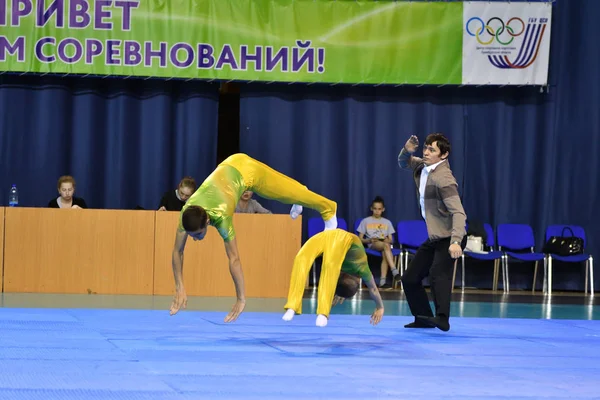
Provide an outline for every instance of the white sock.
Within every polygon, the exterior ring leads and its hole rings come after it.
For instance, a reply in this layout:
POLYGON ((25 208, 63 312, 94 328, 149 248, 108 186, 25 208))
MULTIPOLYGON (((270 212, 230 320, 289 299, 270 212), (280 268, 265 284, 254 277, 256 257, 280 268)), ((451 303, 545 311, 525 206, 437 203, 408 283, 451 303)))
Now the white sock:
POLYGON ((285 313, 282 318, 285 321, 290 321, 294 318, 295 314, 295 311, 292 309, 288 309, 285 313))
POLYGON ((324 327, 327 325, 328 321, 327 317, 325 315, 321 315, 321 314, 317 316, 316 322, 316 326, 320 327, 324 327))
POLYGON ((290 211, 290 215, 292 219, 296 219, 301 213, 302 215, 303 207, 300 205, 298 205, 294 204, 291 209, 290 211))
POLYGON ((331 230, 336 229, 338 224, 337 221, 337 217, 334 215, 333 217, 326 221, 324 221, 325 228, 323 229, 326 230, 331 230))

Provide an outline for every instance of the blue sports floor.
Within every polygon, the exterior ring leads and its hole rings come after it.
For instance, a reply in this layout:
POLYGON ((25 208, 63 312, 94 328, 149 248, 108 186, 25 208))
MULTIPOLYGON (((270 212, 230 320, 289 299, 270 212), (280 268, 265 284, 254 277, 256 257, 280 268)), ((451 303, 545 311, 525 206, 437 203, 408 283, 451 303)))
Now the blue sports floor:
MULTIPOLYGON (((249 300, 248 310, 233 324, 222 323, 232 299, 190 299, 187 310, 171 318, 167 310, 170 299, 133 296, 42 296, 10 295, 4 294, 0 306, 0 399, 78 399, 295 399, 476 399, 600 399, 600 314, 590 305, 550 305, 546 304, 454 302, 450 331, 404 329, 403 325, 412 320, 404 301, 386 301, 386 316, 376 328, 368 325, 372 304, 369 300, 349 302, 335 310, 326 328, 314 327, 315 314, 304 314, 287 323, 281 320, 283 300, 249 300)), ((313 312, 314 301, 306 299, 305 312, 313 312)))

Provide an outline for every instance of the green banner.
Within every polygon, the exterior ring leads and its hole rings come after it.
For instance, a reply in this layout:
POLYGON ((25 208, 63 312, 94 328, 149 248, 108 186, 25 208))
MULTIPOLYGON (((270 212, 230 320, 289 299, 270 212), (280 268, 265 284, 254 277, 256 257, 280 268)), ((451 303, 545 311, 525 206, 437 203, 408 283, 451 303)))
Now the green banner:
POLYGON ((59 73, 224 80, 385 84, 461 84, 462 75, 463 3, 456 2, 258 0, 0 0, 0 70, 16 72, 59 73))

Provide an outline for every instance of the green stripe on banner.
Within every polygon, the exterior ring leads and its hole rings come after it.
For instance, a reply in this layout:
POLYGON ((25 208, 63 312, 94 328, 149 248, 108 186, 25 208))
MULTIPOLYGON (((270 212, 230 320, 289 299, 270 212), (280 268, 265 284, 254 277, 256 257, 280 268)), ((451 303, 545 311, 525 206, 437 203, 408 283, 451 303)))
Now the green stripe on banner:
POLYGON ((286 0, 151 0, 139 1, 95 0, 0 0, 0 70, 18 72, 59 73, 262 81, 388 84, 461 84, 462 78, 463 2, 341 1, 286 0))

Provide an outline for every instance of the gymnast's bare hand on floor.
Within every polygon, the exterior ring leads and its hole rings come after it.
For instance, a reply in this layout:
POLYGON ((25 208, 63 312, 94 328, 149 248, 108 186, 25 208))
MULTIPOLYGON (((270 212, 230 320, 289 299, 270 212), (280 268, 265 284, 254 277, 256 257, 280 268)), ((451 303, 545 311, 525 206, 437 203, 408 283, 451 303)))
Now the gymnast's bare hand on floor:
POLYGON ((224 321, 226 323, 235 321, 242 312, 245 307, 245 301, 238 300, 235 304, 231 311, 226 317, 224 321))
POLYGON ((182 231, 177 231, 176 236, 175 243, 172 255, 172 263, 175 282, 175 294, 170 309, 170 316, 175 315, 182 307, 185 309, 187 305, 187 297, 183 282, 183 252, 188 235, 182 231))
POLYGON ((370 321, 373 326, 375 326, 381 321, 384 314, 384 309, 382 308, 377 308, 373 313, 370 321))
POLYGON ((234 322, 242 312, 244 310, 246 301, 245 297, 244 278, 240 259, 239 257, 236 237, 231 240, 225 242, 225 248, 229 261, 229 265, 230 273, 233 279, 237 296, 237 300, 230 313, 225 317, 224 322, 228 323, 230 322, 234 322))
POLYGON ((184 288, 179 290, 176 290, 170 309, 170 315, 175 315, 180 309, 181 308, 185 309, 187 306, 187 296, 184 288))

